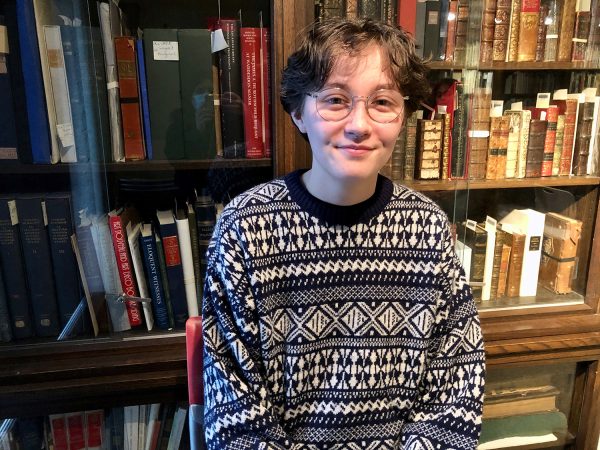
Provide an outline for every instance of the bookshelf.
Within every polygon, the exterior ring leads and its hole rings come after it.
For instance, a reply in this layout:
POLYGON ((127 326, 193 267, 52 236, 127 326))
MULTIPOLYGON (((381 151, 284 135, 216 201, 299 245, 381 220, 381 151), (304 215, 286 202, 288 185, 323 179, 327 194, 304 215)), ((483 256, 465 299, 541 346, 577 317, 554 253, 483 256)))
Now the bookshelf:
MULTIPOLYGON (((563 297, 545 291, 534 297, 496 300, 480 308, 489 370, 508 367, 534 367, 540 370, 556 362, 569 361, 577 365, 568 431, 555 445, 561 448, 596 449, 600 433, 600 383, 600 293, 600 210, 599 206, 600 176, 596 175, 491 180, 407 180, 402 182, 412 188, 425 193, 463 216, 472 211, 485 212, 485 207, 501 198, 521 198, 537 188, 559 188, 577 194, 577 214, 587 221, 580 245, 585 251, 585 260, 580 265, 576 292, 563 297)), ((0 345, 0 418, 27 417, 62 412, 164 401, 179 401, 187 399, 185 348, 185 337, 182 331, 168 332, 127 331, 94 338, 80 338, 63 342, 33 339, 0 345)), ((105 164, 70 164, 36 165, 0 161, 0 194, 13 192, 36 183, 40 190, 69 190, 72 174, 99 173, 104 179, 110 203, 120 197, 117 179, 140 176, 149 178, 165 173, 183 174, 185 182, 204 182, 209 170, 231 168, 256 170, 264 177, 279 176, 310 164, 310 150, 307 143, 298 133, 274 95, 272 107, 273 153, 272 158, 112 162, 105 164)), ((315 2, 311 0, 246 1, 245 9, 267 9, 272 35, 272 87, 274 93, 287 57, 295 47, 297 34, 315 18, 315 2)), ((494 72, 500 78, 519 70, 535 75, 539 71, 552 71, 563 77, 575 72, 600 70, 598 62, 504 62, 463 64, 433 61, 430 66, 433 72, 494 72)), ((122 2, 143 11, 139 19, 161 25, 158 11, 165 14, 164 21, 178 20, 194 25, 209 15, 218 15, 214 5, 187 15, 186 2, 162 2, 157 0, 145 6, 140 1, 122 2)), ((233 16, 241 2, 228 2, 233 16)))

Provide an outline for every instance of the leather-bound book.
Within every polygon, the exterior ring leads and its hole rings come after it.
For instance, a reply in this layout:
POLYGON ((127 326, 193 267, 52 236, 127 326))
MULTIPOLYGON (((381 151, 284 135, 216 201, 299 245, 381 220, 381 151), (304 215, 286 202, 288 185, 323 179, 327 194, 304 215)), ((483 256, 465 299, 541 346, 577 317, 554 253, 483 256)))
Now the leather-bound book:
POLYGON ((552 176, 552 171, 554 156, 555 145, 557 130, 558 112, 558 108, 556 105, 552 105, 547 108, 546 113, 547 127, 544 145, 543 159, 542 161, 541 176, 552 176))
POLYGON ((506 285, 506 290, 505 295, 508 297, 515 297, 519 296, 520 283, 525 245, 525 234, 514 231, 511 232, 512 236, 510 257, 506 285))
POLYGON ((490 134, 487 164, 486 179, 501 179, 505 177, 509 127, 510 121, 509 116, 501 116, 499 117, 492 117, 490 121, 490 134))
POLYGON ((125 158, 127 160, 140 160, 145 159, 145 154, 141 114, 141 107, 139 94, 138 75, 136 60, 136 46, 134 37, 126 36, 122 36, 114 38, 115 52, 118 72, 120 105, 122 120, 122 124, 125 158))
POLYGON ((559 170, 559 175, 563 176, 571 174, 571 168, 573 153, 573 147, 577 122, 578 101, 578 94, 568 98, 565 92, 564 96, 556 91, 552 103, 557 105, 559 108, 559 115, 563 114, 565 117, 564 121, 563 142, 562 148, 560 153, 559 170))
POLYGON ((510 262, 510 258, 512 249, 510 245, 504 244, 502 246, 501 258, 499 268, 497 288, 496 293, 496 297, 499 298, 505 296, 506 292, 508 276, 508 271, 510 262))
MULTIPOLYGON (((449 4, 449 10, 447 30, 447 35, 445 57, 445 61, 454 61, 454 54, 456 37, 457 21, 458 4, 458 0, 451 0, 449 4)), ((401 16, 401 10, 399 13, 399 19, 401 16)), ((404 1, 400 4, 404 6, 404 1)))
POLYGON ((521 8, 522 2, 528 0, 512 0, 510 8, 510 20, 508 37, 507 48, 506 61, 517 61, 518 57, 519 34, 520 30, 521 8))
POLYGON ((466 222, 457 224, 457 238, 472 249, 472 253, 470 275, 470 282, 473 295, 476 301, 481 301, 484 273, 487 239, 487 231, 475 222, 471 220, 467 220, 466 222))
POLYGON ((543 61, 555 61, 557 56, 559 31, 560 31, 559 16, 561 10, 562 0, 549 0, 547 4, 548 10, 546 17, 547 19, 547 25, 545 31, 544 52, 543 61))
MULTIPOLYGON (((415 158, 417 142, 417 124, 419 115, 419 111, 416 111, 407 118, 406 131, 405 156, 404 171, 404 180, 413 180, 415 173, 415 158)), ((422 116, 422 110, 421 113, 421 118, 422 116)))
POLYGON ((594 106, 594 101, 587 101, 579 104, 579 112, 577 122, 577 128, 573 152, 572 175, 586 175, 587 171, 587 166, 589 154, 589 148, 593 130, 592 129, 594 106))
POLYGON ((578 0, 577 2, 572 52, 571 61, 584 61, 588 44, 588 38, 590 34, 591 22, 591 0, 578 0))
POLYGON ((565 114, 559 114, 557 118, 556 133, 555 143, 554 148, 552 166, 552 176, 559 176, 560 161, 563 145, 565 124, 565 114))
POLYGON ((487 155, 489 144, 490 116, 491 94, 490 90, 484 87, 475 88, 472 105, 471 122, 469 128, 469 161, 468 174, 470 179, 485 179, 487 155))
POLYGON ((519 34, 517 56, 517 61, 535 61, 536 51, 538 31, 538 26, 540 11, 540 0, 522 0, 521 6, 519 28, 519 34))
POLYGON ((547 26, 545 22, 548 15, 548 9, 549 9, 547 5, 541 5, 538 20, 535 55, 535 61, 540 62, 544 60, 544 53, 546 38, 546 30, 547 26))
POLYGON ((470 10, 469 2, 466 0, 458 0, 458 5, 456 29, 454 55, 454 62, 457 64, 465 64, 467 41, 467 32, 470 10))
POLYGON ((485 0, 481 27, 480 50, 480 62, 485 63, 490 63, 493 59, 493 48, 495 24, 496 4, 497 0, 485 0))
POLYGON ((420 119, 417 124, 417 179, 440 179, 441 165, 442 135, 443 137, 443 120, 439 119, 420 119))
POLYGON ((510 242, 512 238, 511 234, 506 232, 497 226, 496 231, 493 260, 493 266, 490 291, 491 293, 491 299, 499 297, 498 292, 498 286, 500 281, 500 277, 504 278, 503 283, 504 285, 502 293, 505 289, 506 279, 508 265, 508 261, 505 261, 504 273, 502 273, 502 259, 504 254, 503 252, 506 247, 510 252, 510 242))
POLYGON ((560 25, 558 42, 557 57, 556 61, 570 61, 572 54, 572 40, 574 35, 574 31, 576 14, 576 6, 577 0, 564 0, 561 11, 559 21, 560 25))
POLYGON ((529 138, 529 144, 527 150, 527 157, 525 177, 529 178, 534 177, 540 177, 542 165, 546 132, 547 128, 547 121, 539 119, 532 119, 530 123, 529 138))
POLYGON ((506 57, 508 43, 511 9, 511 0, 497 0, 495 16, 494 23, 495 21, 493 44, 493 53, 492 57, 493 61, 504 62, 506 57))

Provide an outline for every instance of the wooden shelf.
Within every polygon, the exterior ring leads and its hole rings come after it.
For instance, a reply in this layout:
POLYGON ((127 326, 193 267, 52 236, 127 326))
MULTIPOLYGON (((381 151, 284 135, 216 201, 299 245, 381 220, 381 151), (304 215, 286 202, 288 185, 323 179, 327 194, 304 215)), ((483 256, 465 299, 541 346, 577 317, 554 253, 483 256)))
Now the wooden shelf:
POLYGON ((460 64, 454 64, 453 62, 439 61, 431 61, 427 66, 432 70, 471 70, 494 71, 518 71, 541 70, 563 70, 567 71, 582 70, 600 70, 600 67, 595 66, 585 61, 569 62, 571 61, 563 62, 556 61, 550 62, 504 62, 482 63, 475 66, 467 66, 460 64))
POLYGON ((543 187, 566 186, 577 186, 600 185, 600 177, 594 176, 564 176, 562 177, 526 178, 512 179, 486 180, 400 180, 399 183, 418 191, 447 191, 477 189, 498 189, 521 188, 543 187))
POLYGON ((182 160, 162 161, 150 160, 115 163, 76 163, 40 164, 23 164, 19 162, 0 162, 0 174, 32 175, 43 174, 53 174, 84 173, 93 171, 122 172, 157 171, 188 170, 208 170, 214 168, 224 169, 229 168, 249 168, 272 167, 272 158, 250 159, 228 159, 221 158, 210 160, 182 160))
POLYGON ((128 333, 114 337, 68 341, 9 345, 0 347, 0 360, 4 361, 0 368, 0 418, 32 416, 85 409, 93 405, 100 408, 126 404, 138 404, 147 402, 187 400, 187 386, 185 336, 183 332, 170 333, 134 334, 128 333))

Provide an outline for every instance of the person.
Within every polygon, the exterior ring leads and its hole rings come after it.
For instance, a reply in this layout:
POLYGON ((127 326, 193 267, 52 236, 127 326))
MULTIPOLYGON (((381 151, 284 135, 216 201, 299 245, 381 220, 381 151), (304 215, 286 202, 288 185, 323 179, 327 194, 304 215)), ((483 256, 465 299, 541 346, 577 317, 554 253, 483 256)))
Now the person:
POLYGON ((371 20, 328 20, 312 25, 282 73, 280 100, 300 132, 309 140, 313 158, 311 167, 255 187, 235 198, 223 210, 209 247, 203 304, 205 436, 208 449, 475 449, 480 431, 485 367, 482 336, 476 307, 455 252, 448 217, 432 200, 377 174, 389 157, 407 117, 428 94, 426 67, 416 55, 414 40, 400 28, 371 20))

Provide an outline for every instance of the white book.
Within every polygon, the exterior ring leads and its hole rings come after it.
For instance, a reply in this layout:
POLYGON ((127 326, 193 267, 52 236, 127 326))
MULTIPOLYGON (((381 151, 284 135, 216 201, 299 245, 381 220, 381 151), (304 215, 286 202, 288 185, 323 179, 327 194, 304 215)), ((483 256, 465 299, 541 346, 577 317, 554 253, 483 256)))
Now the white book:
POLYGON ((52 96, 50 100, 54 105, 56 121, 56 131, 57 141, 61 162, 68 163, 73 163, 77 161, 72 115, 62 42, 60 27, 53 25, 44 25, 43 28, 45 49, 47 56, 48 67, 50 78, 52 96))
POLYGON ((185 290, 189 317, 199 316, 199 309, 196 291, 196 282, 195 277, 190 234, 189 221, 184 212, 180 210, 178 214, 184 213, 175 218, 179 240, 185 290))
POLYGON ((472 251, 471 247, 466 245, 461 241, 457 240, 455 244, 455 251, 460 262, 461 262, 465 275, 467 283, 470 281, 470 271, 472 255, 472 251))
POLYGON ((120 106, 117 66, 114 45, 114 37, 121 36, 121 27, 119 7, 111 0, 108 3, 98 2, 98 8, 100 20, 100 28, 104 53, 108 100, 109 120, 110 124, 113 159, 118 162, 124 161, 124 147, 122 133, 122 122, 120 106))
MULTIPOLYGON (((94 244, 100 265, 100 272, 105 292, 111 294, 120 294, 122 291, 110 230, 108 224, 108 216, 105 214, 93 216, 91 220, 91 233, 94 244)), ((110 317, 112 327, 115 332, 130 330, 131 326, 129 321, 125 303, 112 301, 107 301, 107 305, 110 317)))
POLYGON ((482 292, 482 301, 490 300, 491 294, 491 283, 493 271, 493 264, 495 243, 497 222, 494 218, 487 216, 484 227, 487 233, 486 255, 485 258, 484 272, 482 292))
POLYGON ((144 450, 146 445, 145 443, 146 435, 146 428, 149 405, 141 404, 143 405, 139 405, 138 428, 138 450, 144 450))
POLYGON ((46 0, 33 0, 36 24, 36 28, 42 73, 50 133, 51 151, 51 162, 54 164, 60 162, 60 152, 58 142, 56 113, 53 99, 51 78, 47 52, 44 44, 45 40, 43 25, 52 22, 52 4, 46 0))
POLYGON ((598 173, 598 156, 599 151, 597 135, 600 130, 598 116, 600 108, 600 96, 595 95, 586 98, 586 101, 594 101, 592 128, 592 132, 590 142, 587 168, 586 173, 589 175, 594 175, 598 173))
POLYGON ((174 415, 173 420, 172 427, 167 446, 167 450, 175 450, 179 449, 181 439, 187 413, 187 408, 180 406, 176 411, 174 415))
POLYGON ((575 125, 574 132, 573 142, 571 151, 570 170, 569 174, 573 175, 573 160, 575 149, 575 145, 577 141, 577 135, 579 119, 579 114, 582 104, 585 103, 585 95, 582 91, 582 93, 568 94, 566 98, 574 98, 578 100, 578 105, 576 109, 575 125))
POLYGON ((524 250, 519 293, 519 297, 536 296, 541 255, 545 218, 544 214, 531 209, 515 209, 500 221, 503 230, 511 232, 518 232, 525 235, 525 246, 524 250))
MULTIPOLYGON (((478 445, 477 450, 488 450, 504 448, 512 448, 525 446, 553 442, 557 441, 558 439, 553 433, 549 433, 544 435, 522 436, 510 436, 505 438, 501 438, 478 445)), ((540 448, 547 447, 545 446, 540 448)))
POLYGON ((124 450, 140 450, 138 447, 139 419, 139 405, 132 406, 124 406, 124 450))
POLYGON ((155 428, 159 426, 158 419, 160 408, 160 403, 155 403, 150 405, 147 417, 146 433, 144 450, 152 450, 152 444, 153 436, 155 432, 155 428))
MULTIPOLYGON (((141 253, 139 246, 139 238, 141 230, 141 222, 134 225, 130 221, 126 226, 126 233, 131 256, 139 294, 143 298, 150 298, 143 267, 143 263, 141 253)), ((151 305, 150 303, 145 302, 142 303, 142 307, 146 321, 147 329, 152 330, 154 324, 154 320, 151 305)))

